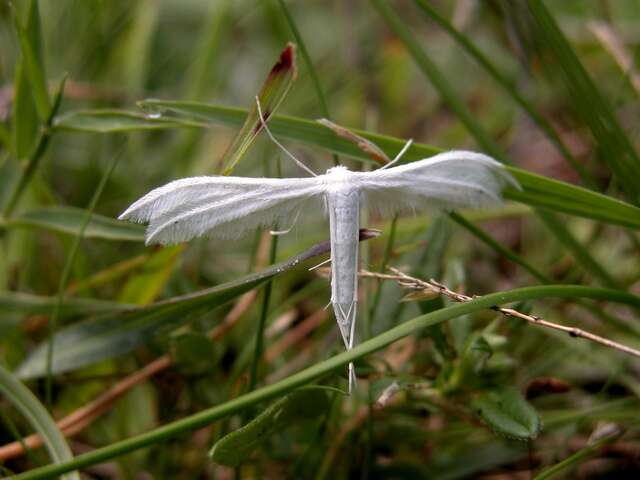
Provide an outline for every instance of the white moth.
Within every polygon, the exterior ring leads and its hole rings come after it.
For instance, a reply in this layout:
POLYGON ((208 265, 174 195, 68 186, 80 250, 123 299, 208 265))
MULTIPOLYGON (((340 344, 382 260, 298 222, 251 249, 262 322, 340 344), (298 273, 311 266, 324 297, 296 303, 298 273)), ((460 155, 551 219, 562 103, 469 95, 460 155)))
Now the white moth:
MULTIPOLYGON (((331 302, 346 349, 351 349, 354 344, 357 305, 359 225, 360 210, 363 205, 384 215, 404 210, 452 210, 460 208, 479 208, 501 204, 501 189, 508 184, 518 187, 517 182, 497 161, 483 154, 466 151, 449 151, 429 158, 398 166, 367 172, 350 171, 344 166, 331 167, 325 174, 306 178, 251 178, 227 176, 204 176, 179 179, 152 191, 131 205, 119 218, 149 223, 146 233, 146 244, 175 244, 203 235, 227 238, 234 238, 262 226, 270 226, 296 217, 302 208, 310 208, 310 203, 320 201, 329 217, 331 252, 331 302)), ((349 364, 349 391, 355 383, 354 366, 349 364)), ((273 137, 263 123, 271 138, 291 156, 273 137)), ((409 142, 394 161, 398 159, 409 146, 409 142)))

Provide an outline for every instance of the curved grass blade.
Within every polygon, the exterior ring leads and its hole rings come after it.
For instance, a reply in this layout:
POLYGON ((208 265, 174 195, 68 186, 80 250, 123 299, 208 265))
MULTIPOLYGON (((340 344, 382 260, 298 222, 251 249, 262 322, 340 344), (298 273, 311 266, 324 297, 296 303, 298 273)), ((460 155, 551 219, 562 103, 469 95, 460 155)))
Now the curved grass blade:
MULTIPOLYGON (((125 354, 150 340, 152 336, 165 333, 187 322, 189 314, 198 312, 205 307, 209 310, 223 305, 246 292, 260 285, 278 274, 288 270, 313 257, 328 252, 330 248, 328 241, 319 243, 302 253, 262 271, 233 281, 191 294, 173 298, 145 306, 105 315, 83 322, 74 324, 59 331, 53 338, 56 354, 51 368, 54 374, 74 370, 98 361, 125 354)), ((19 367, 16 373, 20 378, 35 378, 46 374, 46 345, 41 343, 19 367)), ((361 241, 376 237, 376 232, 361 230, 361 241)))
MULTIPOLYGON (((523 187, 522 191, 510 189, 504 192, 505 197, 525 204, 639 230, 640 226, 640 208, 608 196, 583 188, 539 175, 514 167, 506 167, 523 187)), ((276 115, 270 119, 269 127, 276 137, 296 141, 363 161, 371 162, 369 155, 349 140, 340 137, 333 131, 316 122, 296 117, 276 115)), ((200 122, 200 125, 215 123, 238 128, 243 123, 246 116, 246 110, 196 102, 172 101, 150 99, 140 103, 150 107, 170 111, 185 117, 187 123, 200 122)), ((406 140, 356 129, 349 129, 354 133, 377 145, 387 155, 392 157, 405 146, 406 140)), ((443 150, 426 144, 413 143, 402 158, 402 163, 427 158, 443 150)), ((66 119, 73 123, 82 121, 74 118, 75 113, 71 113, 58 126, 65 129, 66 119)), ((97 111, 93 121, 100 123, 101 111, 97 111)), ((83 112, 79 114, 84 118, 91 116, 92 112, 83 112)), ((95 132, 102 132, 99 127, 95 132)))
MULTIPOLYGON (((43 296, 26 293, 4 291, 6 292, 0 292, 0 310, 4 312, 12 312, 30 315, 49 313, 55 304, 57 297, 47 296, 43 296)), ((101 300, 91 298, 71 297, 66 297, 60 313, 60 317, 65 317, 96 314, 130 309, 133 305, 123 303, 101 300)))
MULTIPOLYGON (((82 223, 86 215, 86 210, 67 206, 53 206, 38 208, 26 211, 6 220, 0 219, 0 227, 7 229, 25 227, 46 229, 66 234, 79 235, 82 223)), ((129 241, 144 242, 144 226, 120 221, 101 215, 93 214, 89 223, 82 233, 83 238, 93 238, 122 241, 129 241)))
MULTIPOLYGON (((41 436, 54 464, 73 461, 73 456, 69 448, 63 435, 58 428, 55 422, 50 416, 44 407, 30 390, 25 386, 13 375, 0 364, 0 391, 4 393, 11 403, 23 414, 30 424, 41 436)), ((61 477, 67 480, 79 480, 80 478, 77 471, 61 477)))
POLYGON ((185 432, 206 426, 217 420, 242 411, 249 407, 281 396, 297 388, 369 354, 379 350, 402 338, 431 326, 484 309, 520 301, 548 298, 587 298, 621 303, 635 307, 640 307, 640 297, 617 290, 571 285, 551 285, 523 288, 495 293, 476 298, 466 303, 455 304, 431 313, 414 318, 358 345, 352 349, 315 364, 276 383, 258 389, 180 420, 168 424, 146 433, 120 441, 78 456, 74 461, 58 465, 50 465, 32 470, 15 476, 15 480, 32 480, 48 478, 54 475, 101 462, 130 452, 143 447, 164 441, 185 432))

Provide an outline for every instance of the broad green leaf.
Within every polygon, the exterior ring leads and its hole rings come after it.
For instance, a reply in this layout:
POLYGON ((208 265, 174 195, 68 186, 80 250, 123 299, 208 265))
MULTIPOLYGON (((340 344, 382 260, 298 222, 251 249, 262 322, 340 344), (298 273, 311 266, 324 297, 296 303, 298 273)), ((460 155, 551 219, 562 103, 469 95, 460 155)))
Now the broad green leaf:
MULTIPOLYGON (((43 207, 23 212, 9 219, 0 219, 0 227, 9 229, 19 227, 42 228, 68 234, 77 235, 86 214, 85 210, 73 207, 63 206, 53 206, 51 207, 43 207)), ((84 238, 96 238, 125 241, 144 241, 144 226, 120 221, 94 213, 84 232, 84 238)))
MULTIPOLYGON (((13 312, 32 315, 35 314, 49 314, 56 302, 56 297, 52 296, 42 296, 27 293, 0 291, 0 311, 7 312, 13 312)), ((63 316, 89 315, 130 309, 134 305, 90 298, 72 297, 66 297, 63 304, 61 314, 63 316)))
POLYGON ((472 407, 483 420, 496 432, 511 438, 522 440, 534 439, 539 433, 541 429, 541 421, 536 411, 515 388, 506 388, 499 390, 485 393, 473 401, 472 407))
POLYGON ((209 455, 214 462, 224 465, 235 467, 246 461, 254 451, 268 440, 270 436, 277 432, 298 424, 303 420, 312 419, 324 414, 328 409, 330 405, 329 397, 323 390, 306 388, 298 390, 275 402, 247 424, 217 441, 210 450, 209 455))
MULTIPOLYGON (((23 414, 35 431, 40 434, 54 464, 73 460, 73 456, 64 436, 60 431, 46 409, 29 389, 25 386, 10 372, 0 365, 0 390, 19 411, 23 414)), ((66 480, 79 480, 80 478, 77 472, 73 472, 61 477, 66 480)))
MULTIPOLYGON (((279 59, 272 68, 261 88, 257 96, 259 101, 264 121, 268 121, 284 99, 294 81, 297 77, 297 70, 295 52, 295 45, 289 43, 281 53, 279 59)), ((255 100, 254 100, 246 118, 244 124, 223 156, 223 167, 222 171, 224 175, 229 175, 256 139, 263 128, 255 100)))
MULTIPOLYGON (((173 298, 142 307, 132 308, 126 311, 101 316, 61 329, 54 337, 54 354, 52 372, 59 373, 74 370, 98 361, 125 354, 138 346, 150 341, 153 336, 163 334, 187 322, 189 314, 199 312, 205 307, 209 310, 223 305, 246 292, 260 285, 277 274, 284 272, 313 257, 329 251, 329 242, 322 242, 300 254, 260 272, 220 285, 187 295, 173 298)), ((17 375, 23 378, 33 378, 43 376, 46 372, 47 342, 39 345, 18 369, 17 375)), ((372 238, 377 235, 362 231, 361 240, 372 238)))
MULTIPOLYGON (((609 196, 513 167, 506 167, 519 182, 523 190, 508 189, 504 193, 504 197, 529 205, 636 229, 640 229, 640 208, 634 206, 609 196)), ((339 137, 329 129, 313 121, 290 116, 276 115, 269 121, 269 127, 276 137, 300 142, 353 158, 370 162, 369 155, 348 140, 339 137)), ((194 102, 147 100, 143 102, 147 107, 170 111, 185 118, 186 123, 192 125, 196 122, 207 123, 217 123, 238 128, 244 121, 247 112, 241 109, 194 102)), ((356 134, 374 143, 391 158, 404 147, 405 140, 355 129, 350 129, 356 134)), ((415 142, 404 156, 402 161, 407 162, 426 158, 441 152, 439 148, 415 142)), ((82 117, 92 117, 91 122, 101 123, 102 111, 98 111, 77 113, 82 117)), ((66 129, 67 122, 74 125, 77 121, 75 113, 69 113, 58 126, 66 129)), ((98 127, 94 132, 103 132, 102 127, 98 127)))

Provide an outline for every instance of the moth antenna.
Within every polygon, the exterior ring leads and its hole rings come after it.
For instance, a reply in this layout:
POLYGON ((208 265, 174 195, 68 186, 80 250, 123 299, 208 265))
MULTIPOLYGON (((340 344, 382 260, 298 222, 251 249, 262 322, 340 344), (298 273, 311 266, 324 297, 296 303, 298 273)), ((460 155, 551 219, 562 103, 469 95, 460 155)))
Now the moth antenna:
POLYGON ((274 144, 275 144, 288 156, 296 162, 296 164, 302 168, 310 174, 315 177, 317 175, 301 161, 299 160, 282 145, 273 135, 268 127, 264 118, 258 96, 255 97, 260 121, 262 126, 274 144))
POLYGON ((383 170, 387 168, 392 166, 394 164, 399 161, 413 143, 413 139, 409 139, 406 143, 401 150, 392 161, 380 168, 380 170, 383 170))

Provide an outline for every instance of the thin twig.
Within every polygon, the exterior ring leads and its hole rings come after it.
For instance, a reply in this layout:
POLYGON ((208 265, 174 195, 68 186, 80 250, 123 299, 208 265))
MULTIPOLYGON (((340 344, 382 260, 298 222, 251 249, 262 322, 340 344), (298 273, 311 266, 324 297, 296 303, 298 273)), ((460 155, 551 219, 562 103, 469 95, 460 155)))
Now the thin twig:
MULTIPOLYGON (((570 327, 545 320, 540 317, 535 315, 525 314, 514 309, 495 306, 493 309, 507 317, 512 317, 519 318, 533 324, 568 333, 571 337, 582 338, 605 346, 640 358, 640 350, 635 349, 576 327, 570 327)), ((456 292, 450 289, 445 285, 432 279, 428 281, 412 277, 393 267, 388 268, 394 274, 385 274, 367 271, 360 271, 359 276, 366 277, 397 281, 399 285, 405 288, 418 291, 426 291, 444 296, 456 302, 463 303, 473 300, 473 297, 456 292)))

